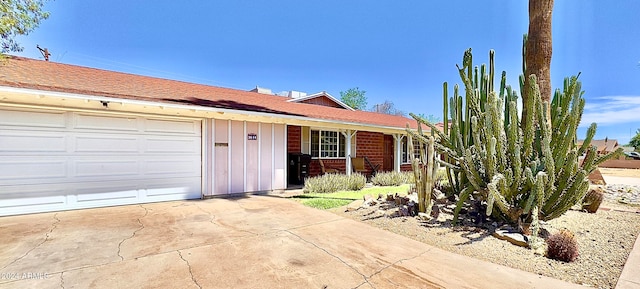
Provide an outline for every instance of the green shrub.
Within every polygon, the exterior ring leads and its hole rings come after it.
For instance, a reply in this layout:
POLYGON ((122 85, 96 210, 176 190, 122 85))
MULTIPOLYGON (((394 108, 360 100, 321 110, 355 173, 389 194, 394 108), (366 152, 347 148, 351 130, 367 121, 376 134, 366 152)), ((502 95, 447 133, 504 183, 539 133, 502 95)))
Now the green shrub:
POLYGON ((361 190, 366 185, 366 177, 358 172, 349 176, 342 174, 327 174, 320 176, 313 177, 305 179, 305 185, 303 191, 305 193, 331 193, 343 190, 350 190, 354 191, 361 190))
POLYGON ((413 175, 409 172, 398 172, 392 171, 394 172, 381 172, 376 174, 371 180, 372 184, 379 186, 399 186, 406 183, 410 183, 413 179, 413 175))

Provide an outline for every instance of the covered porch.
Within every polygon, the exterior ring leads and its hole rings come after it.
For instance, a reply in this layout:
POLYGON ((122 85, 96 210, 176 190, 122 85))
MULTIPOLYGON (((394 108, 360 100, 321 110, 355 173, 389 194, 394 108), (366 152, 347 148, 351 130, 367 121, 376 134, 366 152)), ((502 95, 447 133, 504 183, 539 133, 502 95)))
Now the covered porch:
MULTIPOLYGON (((308 155, 309 160, 308 169, 305 176, 299 177, 298 180, 302 180, 306 177, 318 176, 329 171, 339 173, 350 174, 357 171, 369 177, 373 176, 376 172, 403 171, 411 170, 407 153, 407 140, 406 131, 399 129, 376 130, 369 128, 343 128, 312 126, 305 126, 287 125, 287 154, 292 155, 308 155)), ((292 168, 293 163, 289 162, 290 168, 288 172, 290 176, 299 172, 296 168, 292 168)))

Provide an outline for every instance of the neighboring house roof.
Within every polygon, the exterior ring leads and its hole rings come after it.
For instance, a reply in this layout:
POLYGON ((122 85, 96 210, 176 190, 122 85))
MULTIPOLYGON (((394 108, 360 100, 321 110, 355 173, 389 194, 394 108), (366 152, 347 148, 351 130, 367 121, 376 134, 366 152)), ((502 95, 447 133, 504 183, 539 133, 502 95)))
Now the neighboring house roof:
MULTIPOLYGON (((591 141, 591 145, 596 147, 597 148, 597 152, 602 154, 612 152, 618 149, 618 141, 614 139, 610 139, 606 138, 608 139, 593 140, 591 141)), ((578 140, 578 145, 582 145, 583 141, 585 140, 578 140)))
POLYGON ((20 57, 10 56, 0 62, 0 86, 113 98, 168 103, 174 103, 198 107, 207 107, 281 115, 303 117, 313 119, 386 127, 405 128, 408 124, 413 128, 417 127, 416 121, 405 117, 362 111, 348 111, 344 109, 296 102, 288 102, 289 98, 246 91, 151 77, 78 66, 44 61, 20 57))
POLYGON ((322 98, 326 98, 338 105, 338 106, 349 110, 354 111, 354 109, 349 106, 331 95, 325 91, 309 95, 302 97, 289 99, 288 102, 310 103, 314 103, 311 101, 314 99, 322 98))

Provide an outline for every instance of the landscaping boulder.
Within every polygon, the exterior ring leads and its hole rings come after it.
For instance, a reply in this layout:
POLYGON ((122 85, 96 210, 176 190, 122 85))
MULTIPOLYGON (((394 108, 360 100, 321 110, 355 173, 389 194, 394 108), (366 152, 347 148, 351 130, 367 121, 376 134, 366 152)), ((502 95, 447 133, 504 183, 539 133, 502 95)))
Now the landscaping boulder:
POLYGON ((495 230, 495 231, 492 235, 497 238, 503 240, 507 241, 515 245, 523 247, 528 247, 528 237, 513 228, 508 226, 504 226, 495 230))
POLYGON ((347 205, 346 212, 355 211, 362 207, 364 200, 363 200, 357 199, 359 200, 356 200, 347 205))

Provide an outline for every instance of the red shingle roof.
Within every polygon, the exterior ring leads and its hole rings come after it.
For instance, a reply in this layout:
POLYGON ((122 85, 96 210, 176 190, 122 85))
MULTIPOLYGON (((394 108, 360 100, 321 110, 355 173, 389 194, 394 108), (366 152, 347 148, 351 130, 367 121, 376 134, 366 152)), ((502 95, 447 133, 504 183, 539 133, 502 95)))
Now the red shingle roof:
POLYGON ((405 128, 407 123, 412 127, 416 127, 415 120, 405 117, 362 111, 349 111, 342 109, 303 103, 287 102, 288 98, 232 89, 117 72, 11 56, 4 61, 0 61, 0 86, 4 86, 88 95, 169 103, 177 103, 210 107, 298 116, 342 122, 349 122, 370 125, 405 128))

